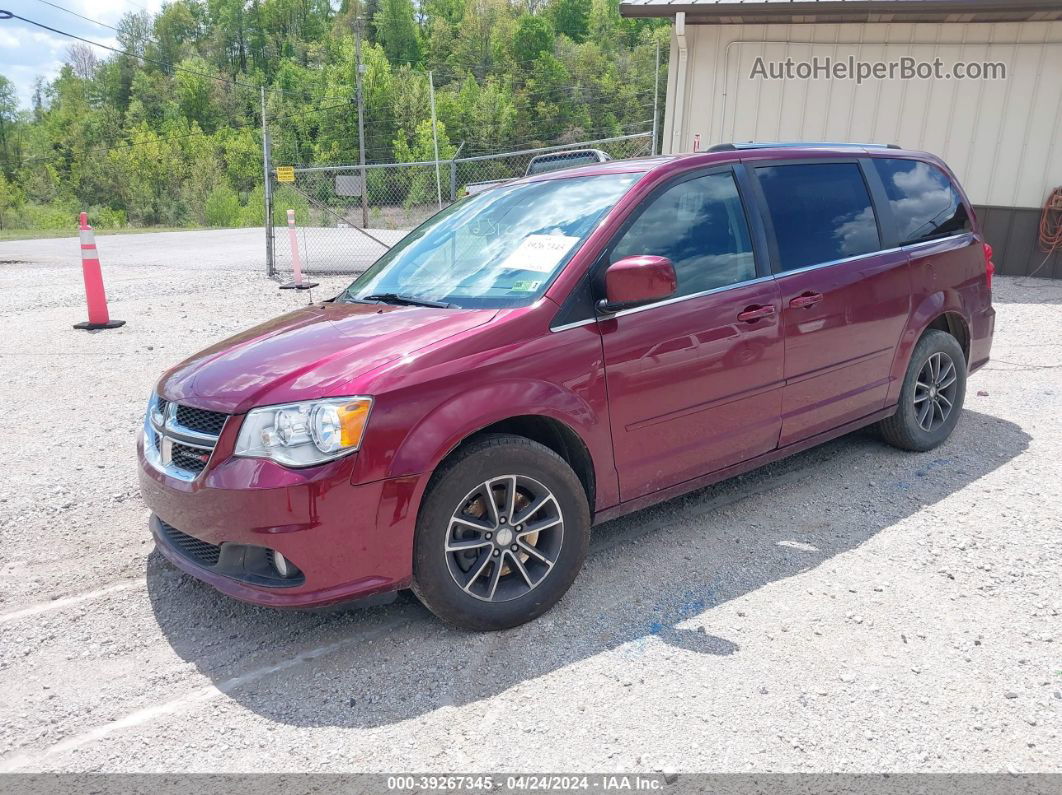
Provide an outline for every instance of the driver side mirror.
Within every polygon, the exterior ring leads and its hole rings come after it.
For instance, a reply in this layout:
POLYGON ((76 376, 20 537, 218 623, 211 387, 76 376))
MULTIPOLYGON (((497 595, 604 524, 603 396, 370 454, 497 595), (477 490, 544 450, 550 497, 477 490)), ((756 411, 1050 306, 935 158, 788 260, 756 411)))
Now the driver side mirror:
POLYGON ((677 277, 672 262, 666 257, 646 255, 624 257, 610 265, 605 272, 605 298, 598 302, 597 307, 600 312, 608 314, 668 298, 677 291, 677 277))

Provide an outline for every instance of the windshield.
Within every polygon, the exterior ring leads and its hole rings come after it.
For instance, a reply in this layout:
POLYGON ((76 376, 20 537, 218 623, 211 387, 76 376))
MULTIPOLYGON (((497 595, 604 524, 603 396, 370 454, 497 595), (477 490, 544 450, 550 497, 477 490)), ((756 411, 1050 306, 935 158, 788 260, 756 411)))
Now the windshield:
POLYGON ((642 175, 638 173, 596 175, 501 186, 454 204, 415 229, 357 279, 337 300, 342 301, 380 300, 407 303, 425 302, 467 308, 501 308, 525 305, 538 298, 610 208, 642 175))

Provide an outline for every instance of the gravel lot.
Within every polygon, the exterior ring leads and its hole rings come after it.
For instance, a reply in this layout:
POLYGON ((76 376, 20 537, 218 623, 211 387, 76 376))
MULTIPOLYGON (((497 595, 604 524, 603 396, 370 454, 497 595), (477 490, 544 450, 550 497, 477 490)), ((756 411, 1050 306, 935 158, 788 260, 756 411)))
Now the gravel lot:
POLYGON ((135 481, 135 436, 152 384, 164 368, 213 341, 305 301, 260 277, 255 246, 239 231, 99 238, 112 315, 129 321, 121 330, 88 334, 69 328, 85 316, 75 240, 0 242, 0 280, 0 452, 0 750, 0 771, 655 771, 1062 771, 1062 475, 1062 282, 997 279, 995 361, 971 379, 964 417, 951 441, 932 453, 914 455, 887 448, 868 434, 855 434, 774 466, 597 528, 585 571, 559 607, 532 625, 493 635, 472 635, 445 628, 409 597, 368 611, 272 612, 232 602, 174 570, 153 551, 135 481))

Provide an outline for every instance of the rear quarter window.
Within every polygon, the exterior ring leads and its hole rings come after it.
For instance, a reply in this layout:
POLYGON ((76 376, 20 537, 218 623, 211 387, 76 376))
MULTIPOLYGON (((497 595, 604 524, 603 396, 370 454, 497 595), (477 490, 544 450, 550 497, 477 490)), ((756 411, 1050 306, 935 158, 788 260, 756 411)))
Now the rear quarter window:
POLYGON ((873 162, 884 185, 901 246, 969 231, 972 227, 966 208, 957 189, 946 174, 935 165, 921 161, 897 158, 874 158, 873 162))

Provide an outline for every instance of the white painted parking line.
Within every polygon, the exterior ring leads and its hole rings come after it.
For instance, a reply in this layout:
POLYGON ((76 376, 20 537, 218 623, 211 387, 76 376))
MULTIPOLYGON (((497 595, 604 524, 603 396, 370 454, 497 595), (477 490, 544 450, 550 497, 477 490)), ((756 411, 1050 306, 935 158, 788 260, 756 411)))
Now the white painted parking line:
POLYGON ((141 587, 146 585, 146 579, 142 577, 134 580, 124 581, 96 590, 37 604, 0 614, 0 624, 11 622, 24 618, 48 612, 101 597, 109 594, 141 587))

